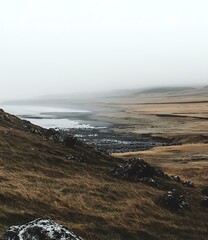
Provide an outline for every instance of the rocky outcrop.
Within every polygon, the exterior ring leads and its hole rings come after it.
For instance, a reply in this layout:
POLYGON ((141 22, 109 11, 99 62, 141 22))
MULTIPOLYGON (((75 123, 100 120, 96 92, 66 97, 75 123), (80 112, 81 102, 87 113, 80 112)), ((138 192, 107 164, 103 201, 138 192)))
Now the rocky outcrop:
POLYGON ((114 177, 126 180, 134 181, 138 181, 146 183, 150 185, 159 187, 159 186, 163 185, 163 181, 165 183, 164 179, 169 180, 175 181, 182 184, 183 186, 188 187, 194 187, 193 183, 189 181, 184 181, 178 176, 169 176, 164 172, 160 169, 152 166, 150 164, 139 158, 134 158, 129 160, 122 164, 117 165, 114 169, 110 171, 110 174, 114 177))
POLYGON ((38 219, 36 220, 20 226, 14 226, 10 227, 8 231, 6 233, 3 238, 3 240, 30 240, 28 239, 35 240, 83 240, 82 238, 75 235, 72 231, 65 227, 56 223, 53 221, 49 219, 38 219))
POLYGON ((183 186, 191 188, 195 187, 194 186, 194 184, 190 181, 186 180, 182 180, 179 176, 170 176, 170 179, 180 183, 184 185, 183 186))
POLYGON ((164 207, 168 209, 169 210, 173 211, 177 211, 181 209, 187 209, 190 207, 185 199, 184 195, 180 194, 176 189, 171 190, 173 191, 169 191, 162 196, 159 200, 159 204, 164 207))
POLYGON ((118 165, 112 170, 110 172, 112 176, 118 178, 133 181, 138 181, 147 183, 154 186, 159 186, 159 180, 152 177, 158 177, 156 176, 162 177, 166 176, 165 175, 165 173, 161 170, 157 168, 152 167, 152 166, 143 160, 139 158, 135 158, 127 161, 126 163, 118 165))
POLYGON ((123 179, 134 180, 136 181, 141 179, 144 178, 151 178, 153 177, 155 173, 155 169, 146 162, 143 160, 139 158, 135 158, 133 159, 132 159, 123 164, 119 165, 116 166, 111 172, 112 176, 123 179))
POLYGON ((3 109, 0 109, 0 120, 6 122, 13 123, 13 121, 11 115, 10 115, 3 111, 3 109))
POLYGON ((52 128, 48 129, 43 132, 43 136, 48 139, 54 142, 59 143, 65 146, 66 147, 72 147, 77 143, 77 139, 74 137, 70 135, 66 132, 60 131, 58 131, 52 128))

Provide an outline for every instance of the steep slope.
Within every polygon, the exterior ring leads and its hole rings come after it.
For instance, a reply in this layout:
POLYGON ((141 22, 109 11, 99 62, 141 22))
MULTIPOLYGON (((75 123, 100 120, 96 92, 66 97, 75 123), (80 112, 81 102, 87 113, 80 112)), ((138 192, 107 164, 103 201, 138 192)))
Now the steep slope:
POLYGON ((108 171, 123 160, 113 158, 103 153, 88 147, 78 142, 68 144, 61 138, 60 142, 44 129, 21 120, 0 110, 0 229, 2 235, 10 225, 18 225, 35 219, 39 217, 52 219, 57 222, 73 229, 74 232, 85 239, 113 239, 117 240, 128 239, 206 239, 207 230, 208 210, 200 205, 202 197, 201 191, 202 185, 198 184, 195 188, 187 188, 175 181, 164 179, 165 188, 153 187, 142 182, 128 181, 111 177, 108 171), (176 187, 185 197, 190 206, 190 210, 183 210, 172 212, 158 204, 158 200, 168 190, 176 187))

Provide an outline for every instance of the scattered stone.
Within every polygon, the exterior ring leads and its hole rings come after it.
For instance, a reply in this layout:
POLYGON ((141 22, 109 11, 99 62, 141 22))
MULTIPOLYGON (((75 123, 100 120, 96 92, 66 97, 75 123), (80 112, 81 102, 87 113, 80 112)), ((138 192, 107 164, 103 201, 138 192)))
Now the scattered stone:
POLYGON ((185 187, 193 188, 194 186, 194 184, 190 181, 184 181, 183 184, 185 187))
POLYGON ((77 158, 75 156, 71 155, 67 155, 67 160, 77 160, 77 158))
POLYGON ((170 180, 171 179, 177 182, 181 182, 181 180, 179 176, 170 176, 170 180))
POLYGON ((180 177, 178 176, 170 176, 170 179, 183 184, 185 187, 193 188, 194 186, 194 184, 190 181, 184 180, 186 181, 182 181, 180 177))
MULTIPOLYGON (((101 123, 101 125, 95 128, 80 129, 74 128, 75 129, 70 129, 69 133, 75 136, 79 140, 92 147, 101 148, 109 153, 116 153, 131 152, 147 150, 157 146, 162 146, 175 145, 172 140, 168 140, 164 138, 153 137, 149 134, 139 134, 141 135, 123 133, 114 131, 106 125, 101 123)), ((113 125, 117 128, 121 128, 124 126, 117 125, 113 125)))
POLYGON ((82 238, 77 236, 69 229, 61 225, 59 225, 53 221, 49 219, 36 219, 36 220, 20 226, 13 226, 9 228, 9 229, 6 233, 3 238, 3 240, 27 240, 31 239, 36 240, 83 240, 82 238))
POLYGON ((159 187, 160 185, 160 181, 152 178, 150 178, 144 177, 146 178, 141 178, 140 181, 143 182, 147 183, 152 186, 155 187, 159 187))
POLYGON ((201 205, 204 207, 208 208, 208 198, 205 198, 201 201, 201 205))
POLYGON ((189 206, 185 199, 183 195, 182 195, 175 189, 171 190, 173 191, 168 191, 159 201, 160 204, 166 208, 172 211, 177 211, 181 209, 188 209, 189 207, 189 206))
POLYGON ((82 163, 89 163, 89 159, 87 157, 84 153, 82 153, 77 157, 76 157, 71 154, 67 155, 66 159, 67 157, 67 160, 76 160, 82 163))
POLYGON ((208 187, 207 187, 203 189, 202 189, 201 193, 204 195, 208 196, 208 187))

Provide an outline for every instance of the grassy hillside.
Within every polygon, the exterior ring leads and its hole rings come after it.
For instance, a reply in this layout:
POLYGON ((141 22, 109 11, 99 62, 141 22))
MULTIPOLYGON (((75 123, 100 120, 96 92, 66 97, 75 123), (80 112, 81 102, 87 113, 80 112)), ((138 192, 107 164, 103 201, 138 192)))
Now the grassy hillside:
POLYGON ((186 188, 176 182, 172 182, 165 179, 167 186, 178 188, 185 196, 192 209, 172 212, 156 204, 158 198, 164 194, 166 190, 150 186, 140 182, 130 182, 113 178, 109 175, 109 170, 113 168, 115 164, 123 160, 111 157, 80 144, 71 147, 67 147, 49 140, 42 134, 45 130, 32 124, 32 130, 25 127, 25 122, 1 111, 0 116, 0 234, 2 235, 10 225, 23 223, 39 217, 46 217, 72 228, 74 232, 89 240, 94 239, 99 240, 112 239, 116 240, 157 239, 207 239, 208 219, 208 210, 199 205, 202 197, 201 192, 207 178, 207 165, 203 167, 192 166, 183 171, 183 165, 173 161, 182 158, 177 149, 171 148, 166 155, 168 161, 164 161, 162 150, 151 154, 154 149, 146 152, 141 155, 155 166, 158 165, 169 174, 179 174, 183 177, 195 182, 196 188, 186 188), (81 156, 87 159, 87 163, 76 160, 68 160, 66 155, 74 155, 78 160, 81 156))

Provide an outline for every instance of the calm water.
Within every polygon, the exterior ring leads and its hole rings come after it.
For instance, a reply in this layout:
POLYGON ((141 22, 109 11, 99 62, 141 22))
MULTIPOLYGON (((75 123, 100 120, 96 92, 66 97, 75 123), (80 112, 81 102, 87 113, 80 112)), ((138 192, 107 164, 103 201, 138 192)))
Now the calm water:
POLYGON ((155 139, 151 137, 147 136, 138 136, 129 134, 115 132, 111 130, 112 124, 98 121, 92 119, 93 112, 77 109, 52 107, 34 106, 8 105, 2 106, 1 104, 0 108, 7 112, 18 116, 44 128, 57 128, 65 130, 69 129, 70 133, 82 141, 94 147, 98 147, 103 149, 109 152, 122 152, 143 151, 151 148, 157 146, 168 146, 171 144, 165 140, 155 139))
POLYGON ((26 105, 28 106, 16 105, 3 105, 5 106, 0 106, 4 109, 3 110, 11 114, 13 114, 19 116, 20 118, 28 120, 34 124, 41 126, 45 128, 96 128, 85 120, 83 120, 84 116, 88 115, 91 113, 89 111, 77 109, 65 108, 52 107, 38 106, 32 106, 26 105))

